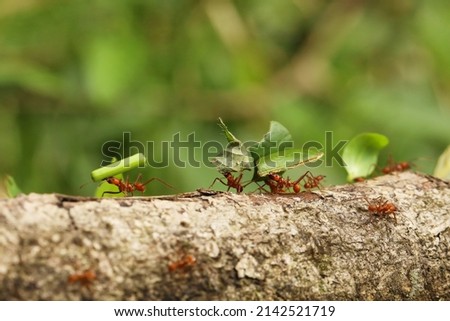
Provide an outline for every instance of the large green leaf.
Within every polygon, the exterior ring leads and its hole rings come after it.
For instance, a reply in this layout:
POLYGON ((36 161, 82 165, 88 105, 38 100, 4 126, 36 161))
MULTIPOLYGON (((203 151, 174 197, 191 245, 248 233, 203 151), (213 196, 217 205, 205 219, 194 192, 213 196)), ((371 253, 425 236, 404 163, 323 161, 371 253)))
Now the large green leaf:
POLYGON ((386 136, 376 133, 363 133, 354 137, 345 147, 343 153, 343 158, 348 175, 347 180, 351 182, 356 178, 363 177, 367 177, 375 170, 380 150, 387 146, 389 142, 388 138, 386 136))

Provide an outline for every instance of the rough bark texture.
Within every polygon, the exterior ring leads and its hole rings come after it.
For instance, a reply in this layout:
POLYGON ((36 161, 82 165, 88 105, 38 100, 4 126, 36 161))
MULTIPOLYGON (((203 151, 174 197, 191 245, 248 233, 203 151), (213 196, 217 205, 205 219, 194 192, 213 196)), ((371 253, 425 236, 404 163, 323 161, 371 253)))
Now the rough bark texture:
POLYGON ((11 199, 0 199, 0 300, 78 300, 82 299, 105 300, 383 300, 450 300, 450 185, 433 177, 406 172, 382 177, 361 183, 326 188, 316 192, 293 195, 264 195, 197 192, 167 197, 107 199, 92 199, 53 194, 49 195, 32 194, 11 199), (381 196, 398 206, 397 222, 391 217, 377 218, 368 212, 366 198, 370 199, 381 196), (88 270, 97 276, 90 282, 76 281, 76 275, 88 270))

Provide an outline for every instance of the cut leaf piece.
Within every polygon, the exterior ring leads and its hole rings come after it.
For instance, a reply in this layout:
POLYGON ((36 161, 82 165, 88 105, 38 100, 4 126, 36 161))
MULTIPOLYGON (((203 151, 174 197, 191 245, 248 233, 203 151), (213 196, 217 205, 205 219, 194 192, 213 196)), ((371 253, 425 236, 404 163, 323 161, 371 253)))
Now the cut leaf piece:
POLYGON ((13 198, 17 196, 22 193, 21 189, 20 189, 12 176, 6 174, 5 181, 6 190, 8 197, 13 198))
POLYGON ((216 167, 219 172, 223 174, 227 172, 241 172, 244 170, 251 170, 254 166, 254 162, 252 157, 248 155, 246 150, 237 142, 233 142, 228 144, 226 149, 221 156, 212 157, 211 161, 216 167))
POLYGON ((241 172, 245 170, 249 170, 254 167, 254 163, 253 159, 250 154, 240 140, 239 140, 229 131, 227 127, 224 123, 220 117, 218 120, 219 121, 218 125, 220 126, 224 133, 229 143, 221 156, 217 156, 210 159, 211 163, 215 165, 218 171, 222 174, 229 172, 241 172))
POLYGON ((101 167, 91 172, 91 177, 94 182, 97 182, 109 177, 113 177, 117 175, 138 167, 145 166, 146 162, 145 156, 141 153, 138 153, 131 156, 115 162, 103 167, 101 167))
POLYGON ((367 177, 375 170, 380 150, 381 150, 388 145, 389 141, 386 136, 376 133, 363 133, 354 137, 345 147, 343 153, 343 159, 346 165, 345 167, 348 174, 347 179, 350 183, 356 178, 367 177))
POLYGON ((285 171, 320 159, 324 154, 323 152, 311 153, 311 152, 306 155, 303 153, 301 149, 285 149, 285 150, 272 153, 263 157, 258 159, 257 164, 257 175, 260 179, 272 173, 280 173, 285 171))
POLYGON ((255 160, 259 159, 261 157, 284 150, 286 148, 293 148, 292 136, 286 127, 276 121, 271 121, 269 131, 264 135, 263 139, 254 146, 252 146, 249 148, 252 153, 255 160))
POLYGON ((433 175, 441 179, 450 181, 450 144, 446 149, 440 156, 437 163, 436 167, 435 167, 433 175))
POLYGON ((240 140, 239 140, 229 131, 227 127, 224 123, 222 119, 219 116, 218 120, 219 122, 218 124, 221 128, 223 131, 229 143, 230 142, 236 142, 240 144, 240 145, 242 144, 240 140))

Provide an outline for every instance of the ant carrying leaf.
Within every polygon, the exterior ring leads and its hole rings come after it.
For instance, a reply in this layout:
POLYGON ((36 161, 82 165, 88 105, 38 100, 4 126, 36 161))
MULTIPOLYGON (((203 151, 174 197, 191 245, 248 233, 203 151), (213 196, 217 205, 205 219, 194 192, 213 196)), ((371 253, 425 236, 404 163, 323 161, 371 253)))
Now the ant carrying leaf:
POLYGON ((219 125, 222 129, 229 143, 221 156, 214 157, 210 160, 216 167, 219 172, 225 177, 226 181, 225 183, 221 178, 216 178, 211 185, 210 188, 218 181, 227 186, 229 191, 230 188, 235 188, 238 194, 244 190, 241 182, 244 170, 250 170, 254 165, 253 159, 247 151, 241 141, 239 140, 231 133, 223 122, 221 118, 219 118, 219 125), (232 173, 238 173, 235 178, 232 173))
POLYGON ((117 191, 103 191, 102 196, 103 198, 107 194, 121 194, 125 196, 131 195, 132 197, 135 191, 139 191, 143 194, 146 189, 146 185, 155 180, 168 187, 174 189, 172 186, 160 179, 155 177, 151 178, 144 182, 141 182, 142 173, 141 175, 140 173, 134 183, 130 183, 128 177, 125 181, 116 177, 110 177, 104 180, 110 185, 113 185, 117 187, 117 191))

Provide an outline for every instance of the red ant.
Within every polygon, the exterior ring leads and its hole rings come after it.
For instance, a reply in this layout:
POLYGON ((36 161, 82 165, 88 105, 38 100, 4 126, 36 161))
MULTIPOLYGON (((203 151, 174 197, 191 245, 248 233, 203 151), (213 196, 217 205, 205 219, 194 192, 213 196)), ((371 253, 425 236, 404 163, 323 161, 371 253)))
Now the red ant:
POLYGON ((128 183, 128 177, 125 183, 122 180, 115 177, 109 177, 104 180, 109 184, 117 186, 120 190, 116 192, 111 191, 107 191, 103 192, 102 197, 106 194, 115 194, 124 193, 125 195, 128 193, 133 193, 134 189, 133 185, 128 183))
POLYGON ((368 210, 372 215, 380 217, 387 217, 391 214, 392 214, 396 224, 397 222, 396 213, 398 209, 394 204, 389 202, 388 200, 384 200, 382 197, 378 197, 370 202, 366 197, 365 199, 368 204, 368 210))
POLYGON ((301 189, 300 183, 306 176, 307 180, 304 185, 304 189, 320 188, 320 183, 325 177, 324 175, 314 176, 311 172, 307 171, 306 173, 301 176, 296 181, 292 181, 288 178, 284 179, 281 175, 277 174, 272 174, 274 173, 269 174, 265 180, 265 184, 269 186, 272 194, 286 193, 291 187, 294 193, 299 193, 301 189))
POLYGON ((241 193, 243 190, 244 186, 242 186, 241 181, 243 176, 242 172, 238 177, 235 178, 231 173, 232 172, 226 172, 222 175, 224 175, 227 181, 225 183, 222 179, 218 178, 215 178, 209 188, 211 188, 215 183, 217 181, 221 182, 223 185, 228 186, 227 192, 228 190, 229 192, 230 188, 235 188, 237 192, 237 193, 241 193))
POLYGON ((110 184, 117 186, 120 190, 116 192, 108 191, 103 192, 102 197, 106 194, 116 194, 123 193, 126 195, 131 194, 132 196, 135 190, 139 191, 143 194, 146 189, 146 185, 154 180, 156 180, 168 187, 173 189, 173 187, 160 179, 155 177, 151 178, 145 182, 140 182, 142 175, 143 174, 139 174, 135 182, 133 183, 129 183, 128 176, 125 182, 123 180, 113 177, 106 178, 105 181, 110 184))
POLYGON ((314 176, 311 172, 308 171, 307 174, 309 174, 305 177, 307 177, 307 181, 305 182, 304 187, 305 189, 309 189, 316 188, 316 187, 320 189, 321 184, 319 183, 326 177, 323 175, 314 176))
POLYGON ((295 181, 291 181, 289 177, 285 179, 280 175, 278 174, 270 173, 265 179, 265 185, 268 185, 270 189, 272 194, 276 194, 285 193, 290 189, 292 188, 294 192, 295 193, 299 193, 301 189, 299 182, 310 172, 307 172, 295 181))
POLYGON ((357 177, 353 179, 353 182, 364 182, 366 179, 363 177, 357 177))
POLYGON ((411 164, 409 162, 403 161, 398 163, 394 162, 391 156, 389 156, 388 162, 386 166, 380 170, 384 173, 382 174, 389 174, 395 172, 401 172, 407 170, 411 168, 411 164))
POLYGON ((68 278, 68 282, 72 284, 74 283, 78 283, 82 285, 83 286, 89 287, 96 278, 96 275, 94 271, 90 270, 85 270, 83 273, 75 274, 70 275, 68 278))
POLYGON ((170 272, 173 272, 177 270, 185 270, 186 268, 194 266, 196 263, 196 259, 194 256, 190 255, 184 255, 180 260, 168 264, 168 268, 170 272))

